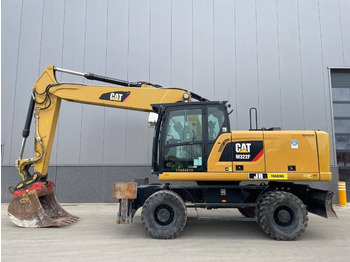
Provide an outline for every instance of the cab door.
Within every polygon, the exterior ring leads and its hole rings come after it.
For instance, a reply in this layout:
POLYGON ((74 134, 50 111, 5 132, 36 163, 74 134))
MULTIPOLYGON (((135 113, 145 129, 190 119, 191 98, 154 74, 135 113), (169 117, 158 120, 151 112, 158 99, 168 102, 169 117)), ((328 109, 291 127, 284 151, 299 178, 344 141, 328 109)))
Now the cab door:
POLYGON ((203 132, 206 125, 204 116, 205 112, 205 107, 201 106, 187 106, 175 107, 177 106, 167 108, 166 116, 162 128, 162 132, 159 161, 159 166, 160 172, 201 172, 206 171, 206 157, 204 153, 205 148, 204 143, 207 139, 207 133, 203 132))

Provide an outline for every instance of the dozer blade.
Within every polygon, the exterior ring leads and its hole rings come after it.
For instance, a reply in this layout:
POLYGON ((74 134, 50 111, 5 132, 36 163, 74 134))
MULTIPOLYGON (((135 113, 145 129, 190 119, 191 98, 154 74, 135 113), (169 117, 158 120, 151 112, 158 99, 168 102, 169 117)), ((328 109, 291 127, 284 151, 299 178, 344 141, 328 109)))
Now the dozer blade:
POLYGON ((54 194, 54 183, 50 182, 37 182, 27 189, 19 190, 14 193, 13 199, 8 208, 8 214, 11 221, 19 227, 57 227, 66 226, 80 219, 79 218, 70 214, 59 205, 54 194))
POLYGON ((307 210, 311 213, 321 216, 325 218, 339 218, 333 209, 332 199, 333 197, 333 192, 330 191, 317 189, 313 188, 309 188, 309 197, 307 201, 307 210))

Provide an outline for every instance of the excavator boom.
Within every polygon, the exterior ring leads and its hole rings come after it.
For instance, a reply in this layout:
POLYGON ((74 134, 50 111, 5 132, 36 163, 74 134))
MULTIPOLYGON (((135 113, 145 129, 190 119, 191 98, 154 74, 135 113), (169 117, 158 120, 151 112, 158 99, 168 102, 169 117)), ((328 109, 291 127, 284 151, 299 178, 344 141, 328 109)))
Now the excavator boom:
POLYGON ((29 135, 31 119, 34 111, 35 129, 35 157, 28 159, 22 159, 23 149, 22 145, 20 156, 16 163, 19 172, 24 180, 30 176, 27 172, 29 165, 35 164, 34 171, 42 178, 46 177, 55 132, 62 99, 69 101, 78 103, 140 111, 149 112, 153 111, 151 105, 161 103, 191 102, 191 93, 185 90, 172 88, 161 88, 160 86, 142 82, 135 83, 99 76, 89 73, 81 73, 53 67, 51 64, 40 76, 33 86, 30 106, 27 117, 23 140, 29 135), (78 74, 89 79, 102 81, 117 84, 125 86, 98 86, 70 83, 58 83, 55 76, 56 71, 67 73, 78 74))

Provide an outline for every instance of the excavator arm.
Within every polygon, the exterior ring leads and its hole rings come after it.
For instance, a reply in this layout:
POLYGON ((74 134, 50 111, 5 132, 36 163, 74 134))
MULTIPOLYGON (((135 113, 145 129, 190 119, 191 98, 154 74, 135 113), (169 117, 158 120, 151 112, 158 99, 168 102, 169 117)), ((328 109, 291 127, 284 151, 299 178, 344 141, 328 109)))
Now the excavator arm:
MULTIPOLYGON (((25 126, 23 133, 23 140, 19 158, 16 162, 17 168, 24 181, 32 183, 33 178, 28 171, 30 165, 34 165, 34 171, 35 177, 40 176, 43 180, 47 175, 47 171, 56 128, 62 99, 69 101, 78 103, 140 111, 149 112, 153 111, 151 105, 161 103, 191 102, 191 93, 185 90, 173 88, 162 88, 161 86, 143 82, 132 83, 120 80, 109 78, 88 73, 81 73, 68 70, 62 69, 49 65, 34 84, 25 126), (58 83, 55 76, 57 71, 79 75, 92 80, 97 80, 125 86, 98 86, 69 83, 58 83), (35 124, 35 157, 23 159, 23 153, 26 140, 29 134, 30 125, 33 113, 35 124)), ((18 186, 22 187, 28 184, 23 183, 18 186)))
POLYGON ((90 73, 82 73, 54 67, 53 65, 49 65, 42 73, 33 86, 25 126, 22 134, 23 138, 19 159, 16 160, 16 166, 20 175, 23 180, 15 187, 10 187, 10 192, 14 194, 14 199, 9 207, 10 218, 18 225, 23 226, 38 226, 42 227, 51 226, 59 226, 64 224, 56 223, 54 219, 39 219, 37 215, 37 209, 44 208, 45 214, 54 213, 56 217, 68 217, 74 220, 75 218, 62 209, 54 198, 52 182, 47 183, 47 172, 62 99, 73 102, 101 106, 148 112, 152 112, 152 104, 184 102, 189 102, 194 98, 200 101, 205 101, 207 100, 197 95, 186 90, 175 88, 164 88, 158 85, 145 82, 131 82, 98 75, 90 73), (114 86, 99 86, 71 83, 59 83, 56 78, 55 73, 58 72, 78 75, 90 80, 95 80, 112 84, 114 86), (26 142, 29 132, 33 116, 35 124, 35 135, 34 156, 30 158, 23 158, 23 154, 26 142), (48 202, 48 206, 56 206, 55 209, 62 210, 62 215, 56 213, 55 210, 45 211, 44 202, 48 202), (28 208, 31 209, 34 202, 36 203, 35 212, 31 211, 24 212, 28 207, 24 208, 23 204, 31 203, 28 208), (22 224, 22 222, 29 219, 22 216, 26 213, 30 214, 29 220, 35 221, 32 223, 22 224), (36 198, 30 199, 27 192, 32 192, 32 196, 36 194, 36 198), (31 174, 29 170, 30 166, 34 166, 34 172, 31 174), (49 196, 44 200, 44 196, 49 196))

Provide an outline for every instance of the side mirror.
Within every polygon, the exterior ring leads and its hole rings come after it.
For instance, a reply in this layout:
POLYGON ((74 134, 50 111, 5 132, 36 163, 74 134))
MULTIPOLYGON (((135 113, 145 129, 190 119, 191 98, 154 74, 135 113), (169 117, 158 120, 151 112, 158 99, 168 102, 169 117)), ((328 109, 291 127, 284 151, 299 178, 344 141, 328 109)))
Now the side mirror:
POLYGON ((148 126, 150 127, 154 127, 156 124, 158 120, 158 114, 153 112, 150 112, 149 115, 148 122, 148 126))

